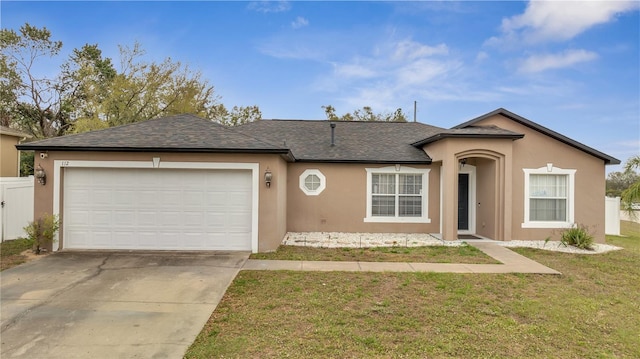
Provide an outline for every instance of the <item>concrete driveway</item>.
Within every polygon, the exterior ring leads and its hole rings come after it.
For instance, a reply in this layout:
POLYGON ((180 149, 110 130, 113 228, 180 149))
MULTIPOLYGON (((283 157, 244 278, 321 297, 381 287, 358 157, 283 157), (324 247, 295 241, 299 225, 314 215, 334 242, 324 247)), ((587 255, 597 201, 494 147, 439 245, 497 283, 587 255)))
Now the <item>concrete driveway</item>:
POLYGON ((238 252, 179 253, 61 252, 0 273, 1 310, 0 315, 1 337, 0 358, 182 358, 186 350, 201 330, 231 282, 248 258, 248 253, 238 252))

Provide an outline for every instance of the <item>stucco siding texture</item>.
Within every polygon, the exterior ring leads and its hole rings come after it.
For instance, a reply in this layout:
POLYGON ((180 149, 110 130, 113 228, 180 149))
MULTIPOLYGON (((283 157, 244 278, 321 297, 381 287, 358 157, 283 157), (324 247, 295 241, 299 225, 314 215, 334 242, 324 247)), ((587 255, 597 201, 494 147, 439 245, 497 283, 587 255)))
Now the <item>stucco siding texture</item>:
POLYGON ((605 168, 604 161, 576 148, 553 139, 539 132, 510 120, 500 115, 496 115, 481 121, 480 125, 494 125, 525 134, 524 138, 513 142, 513 198, 512 239, 523 240, 543 240, 549 237, 558 240, 561 230, 530 228, 521 228, 524 221, 524 175, 523 168, 534 169, 545 167, 548 163, 552 163, 554 167, 565 169, 575 169, 575 222, 587 226, 594 236, 597 242, 604 243, 605 205, 605 168))
POLYGON ((19 177, 18 168, 18 163, 19 153, 15 146, 18 144, 19 139, 18 137, 0 134, 0 177, 19 177))
POLYGON ((354 164, 325 164, 291 163, 288 168, 287 201, 287 226, 289 231, 296 232, 399 233, 437 233, 439 229, 439 167, 429 165, 415 165, 406 167, 423 168, 429 168, 428 213, 431 223, 370 223, 363 221, 366 216, 367 176, 366 168, 386 167, 382 165, 354 164), (306 195, 299 187, 299 176, 307 169, 318 169, 326 178, 326 187, 323 192, 315 196, 306 195))

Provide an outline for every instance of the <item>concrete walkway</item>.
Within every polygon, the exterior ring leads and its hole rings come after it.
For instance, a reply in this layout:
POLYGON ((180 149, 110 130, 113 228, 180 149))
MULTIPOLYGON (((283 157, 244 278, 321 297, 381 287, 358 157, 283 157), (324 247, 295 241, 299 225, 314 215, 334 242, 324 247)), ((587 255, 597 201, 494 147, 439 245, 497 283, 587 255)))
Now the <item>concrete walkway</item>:
POLYGON ((447 263, 417 263, 395 262, 358 262, 336 261, 298 261, 276 260, 258 260, 250 259, 243 265, 242 270, 285 270, 308 271, 359 271, 382 272, 439 272, 462 273, 518 273, 551 274, 559 275, 561 273, 494 243, 477 241, 468 243, 503 264, 469 264, 447 263))

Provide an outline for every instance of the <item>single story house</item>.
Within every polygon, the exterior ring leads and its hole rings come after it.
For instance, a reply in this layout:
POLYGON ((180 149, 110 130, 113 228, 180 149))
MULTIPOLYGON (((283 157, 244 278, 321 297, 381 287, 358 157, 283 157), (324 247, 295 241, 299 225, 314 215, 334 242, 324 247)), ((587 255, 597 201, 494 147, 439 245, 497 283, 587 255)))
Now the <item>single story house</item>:
POLYGON ((32 136, 12 128, 0 125, 0 177, 20 177, 20 151, 16 149, 16 145, 27 139, 33 138, 32 136))
POLYGON ((604 242, 605 212, 605 166, 621 161, 504 109, 498 109, 447 130, 416 122, 403 123, 278 120, 263 120, 230 128, 190 115, 171 116, 87 133, 59 137, 18 145, 18 149, 35 151, 35 165, 46 172, 46 184, 35 186, 35 217, 48 213, 59 214, 62 224, 55 249, 212 250, 248 250, 256 252, 275 250, 288 232, 407 233, 429 233, 451 241, 464 234, 499 240, 543 240, 576 223, 588 225, 598 242, 604 242))

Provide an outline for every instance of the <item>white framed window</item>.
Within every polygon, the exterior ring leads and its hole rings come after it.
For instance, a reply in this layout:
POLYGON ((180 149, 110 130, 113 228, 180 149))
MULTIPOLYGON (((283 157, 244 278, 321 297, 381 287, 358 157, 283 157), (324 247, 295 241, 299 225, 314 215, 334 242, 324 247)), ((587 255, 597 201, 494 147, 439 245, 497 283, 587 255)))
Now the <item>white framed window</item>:
POLYGON ((365 222, 390 222, 413 223, 429 223, 427 194, 428 190, 428 176, 430 169, 421 169, 396 166, 397 167, 367 168, 367 197, 365 222))
POLYGON ((307 169, 300 175, 299 180, 299 186, 302 191, 307 195, 312 196, 319 195, 326 187, 326 177, 317 169, 307 169))
POLYGON ((525 175, 524 182, 524 190, 525 194, 524 203, 524 221, 521 226, 524 228, 567 228, 574 224, 574 205, 575 169, 565 169, 554 167, 551 163, 546 166, 536 169, 523 169, 525 175))

